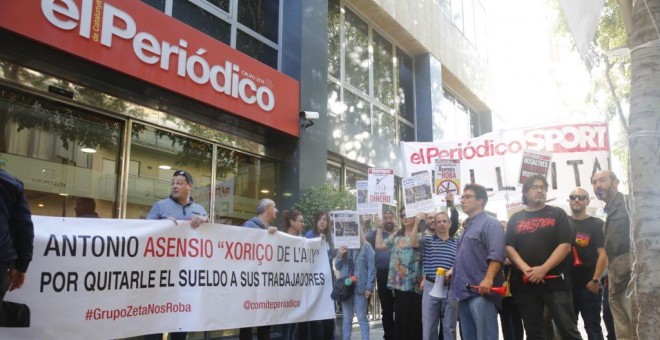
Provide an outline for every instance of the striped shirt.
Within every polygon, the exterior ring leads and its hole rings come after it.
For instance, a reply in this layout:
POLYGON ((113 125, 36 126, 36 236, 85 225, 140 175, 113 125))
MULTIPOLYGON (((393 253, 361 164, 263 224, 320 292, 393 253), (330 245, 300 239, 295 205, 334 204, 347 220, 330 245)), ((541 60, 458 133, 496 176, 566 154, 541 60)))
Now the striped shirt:
POLYGON ((454 263, 456 254, 457 244, 455 239, 451 238, 445 241, 434 234, 422 236, 419 241, 422 255, 423 269, 424 274, 427 275, 435 276, 437 267, 441 267, 447 270, 451 269, 454 263))

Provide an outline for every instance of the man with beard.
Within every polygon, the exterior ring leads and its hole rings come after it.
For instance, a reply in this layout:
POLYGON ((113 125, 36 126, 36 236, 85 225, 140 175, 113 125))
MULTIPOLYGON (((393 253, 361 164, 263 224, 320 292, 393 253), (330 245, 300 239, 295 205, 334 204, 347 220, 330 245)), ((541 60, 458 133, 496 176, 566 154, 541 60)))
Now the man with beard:
MULTIPOLYGON (((375 250, 376 279, 378 290, 378 295, 381 306, 383 330, 384 330, 384 339, 396 339, 394 324, 394 304, 395 304, 393 291, 387 288, 387 284, 390 260, 390 253, 388 249, 376 249, 375 245, 376 233, 377 229, 373 229, 367 234, 366 239, 372 246, 375 250)), ((395 233, 398 227, 398 222, 395 210, 388 210, 383 213, 383 219, 375 222, 382 226, 382 231, 384 239, 395 233)))
POLYGON ((605 250, 608 259, 609 279, 609 301, 614 323, 615 331, 617 339, 631 339, 633 330, 632 321, 632 308, 630 298, 626 298, 626 289, 631 276, 630 247, 630 222, 623 193, 618 192, 619 181, 613 171, 603 170, 595 173, 592 177, 592 185, 596 196, 606 203, 604 210, 608 215, 604 226, 605 250))
POLYGON ((571 249, 573 233, 567 214, 561 209, 545 205, 548 183, 543 176, 535 175, 530 177, 524 182, 522 190, 523 195, 522 200, 526 206, 524 210, 516 213, 509 219, 506 236, 506 249, 508 257, 515 266, 511 279, 512 295, 523 319, 525 331, 528 339, 543 339, 544 308, 548 309, 563 339, 581 339, 573 307, 571 286, 567 276, 569 268, 565 260, 571 249), (562 275, 557 278, 546 278, 546 275, 562 275))
POLYGON ((600 284, 607 260, 604 247, 603 221, 587 214, 586 209, 590 202, 588 192, 582 188, 576 188, 571 193, 568 200, 572 213, 570 217, 574 231, 573 245, 575 254, 573 259, 574 263, 579 259, 582 264, 577 266, 573 265, 571 269, 571 278, 573 285, 573 303, 576 316, 581 313, 589 340, 603 340, 601 322, 602 288, 600 284))

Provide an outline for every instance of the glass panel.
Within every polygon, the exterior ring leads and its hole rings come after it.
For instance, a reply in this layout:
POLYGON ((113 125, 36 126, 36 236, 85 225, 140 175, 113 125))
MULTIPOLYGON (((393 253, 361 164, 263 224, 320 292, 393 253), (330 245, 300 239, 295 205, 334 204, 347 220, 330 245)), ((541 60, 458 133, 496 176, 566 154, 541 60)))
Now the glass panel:
POLYGON ((275 69, 277 69, 277 64, 278 54, 277 50, 270 47, 261 41, 239 30, 237 32, 236 49, 250 56, 275 69))
POLYGON ((399 121, 399 140, 396 142, 401 141, 415 141, 415 135, 414 128, 406 124, 401 121, 399 121))
POLYGON ((223 20, 201 8, 187 1, 173 1, 172 16, 177 19, 220 41, 228 45, 230 44, 231 25, 223 20))
POLYGON ((350 125, 358 126, 363 131, 371 132, 370 128, 371 124, 370 111, 370 104, 365 100, 350 91, 344 90, 344 102, 347 107, 344 117, 344 121, 350 125))
POLYGON ((397 143, 396 142, 396 118, 391 114, 376 107, 374 107, 374 122, 373 131, 374 135, 377 135, 393 144, 397 143))
POLYGON ((143 0, 141 1, 149 5, 162 12, 166 11, 165 10, 165 0, 143 0))
POLYGON ((482 56, 485 57, 487 56, 487 27, 486 16, 484 8, 482 4, 478 2, 475 2, 475 37, 477 49, 482 56))
POLYGON ((367 176, 366 174, 353 171, 352 171, 348 169, 346 171, 346 189, 351 190, 357 190, 356 182, 358 181, 367 180, 367 176))
POLYGON ((329 27, 328 34, 328 56, 329 60, 328 67, 328 74, 340 80, 340 74, 341 36, 340 32, 341 24, 340 7, 339 0, 329 0, 328 5, 328 23, 329 27))
POLYGON ((439 6, 442 12, 448 16, 450 15, 450 0, 439 0, 439 6))
POLYGON ((398 105, 398 114, 409 122, 414 124, 414 113, 413 86, 414 79, 412 58, 407 55, 401 50, 397 48, 397 55, 398 83, 397 97, 398 105))
POLYGON ((183 170, 188 172, 193 176, 194 182, 191 196, 195 202, 203 206, 208 213, 209 208, 212 149, 212 145, 164 130, 133 122, 130 153, 131 157, 127 194, 127 218, 145 218, 149 212, 154 202, 168 197, 171 193, 171 179, 175 170, 183 170), (133 169, 136 165, 140 169, 133 169))
POLYGON ((279 0, 270 0, 266 1, 260 0, 239 0, 238 5, 238 21, 249 28, 273 42, 278 43, 279 13, 279 0))
POLYGON ((394 92, 393 63, 393 59, 392 44, 379 34, 374 31, 373 35, 374 43, 374 94, 377 100, 389 107, 394 107, 394 92))
POLYGON ((361 19, 347 8, 345 14, 345 78, 347 82, 365 93, 369 93, 369 55, 368 26, 366 22, 361 19))
POLYGON ((340 85, 332 81, 328 81, 328 99, 327 106, 328 114, 332 117, 337 120, 342 120, 343 115, 346 111, 346 105, 341 101, 340 94, 340 85))
POLYGON ((475 32, 473 0, 463 0, 464 8, 463 7, 464 27, 464 35, 468 41, 474 44, 475 40, 475 32))
POLYGON ((229 8, 230 0, 206 0, 206 1, 214 6, 219 8, 226 12, 229 12, 229 8))
POLYGON ((463 0, 451 0, 451 19, 453 24, 462 32, 463 30, 463 0))
POLYGON ((341 175, 341 168, 339 165, 331 164, 333 163, 328 163, 327 167, 327 171, 326 182, 331 184, 336 187, 340 187, 341 175))
POLYGON ((214 210, 216 223, 235 225, 240 225, 246 220, 254 216, 259 199, 266 198, 274 199, 277 192, 277 164, 271 161, 259 159, 224 148, 218 148, 218 159, 216 165, 216 177, 215 206, 214 210))
POLYGON ((84 201, 91 210, 78 209, 80 215, 92 215, 96 213, 102 217, 109 218, 116 217, 116 205, 118 164, 123 126, 122 121, 95 114, 8 89, 0 88, 0 127, 2 132, 0 140, 0 152, 6 163, 4 169, 24 182, 26 194, 33 214, 51 216, 76 216, 75 207, 77 201, 84 201))
POLYGON ((475 112, 472 110, 470 110, 470 125, 471 137, 477 137, 481 135, 480 128, 479 115, 475 112))

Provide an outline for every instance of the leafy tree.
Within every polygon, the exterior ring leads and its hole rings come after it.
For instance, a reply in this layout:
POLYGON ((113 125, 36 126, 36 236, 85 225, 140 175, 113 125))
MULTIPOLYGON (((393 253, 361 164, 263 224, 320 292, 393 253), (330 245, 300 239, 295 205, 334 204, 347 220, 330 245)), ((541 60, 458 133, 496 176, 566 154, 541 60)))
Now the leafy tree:
POLYGON ((318 186, 312 187, 301 195, 300 200, 295 206, 295 209, 300 210, 305 217, 305 226, 306 230, 312 229, 314 214, 320 211, 354 210, 356 205, 356 195, 352 192, 343 188, 338 188, 328 183, 318 186))

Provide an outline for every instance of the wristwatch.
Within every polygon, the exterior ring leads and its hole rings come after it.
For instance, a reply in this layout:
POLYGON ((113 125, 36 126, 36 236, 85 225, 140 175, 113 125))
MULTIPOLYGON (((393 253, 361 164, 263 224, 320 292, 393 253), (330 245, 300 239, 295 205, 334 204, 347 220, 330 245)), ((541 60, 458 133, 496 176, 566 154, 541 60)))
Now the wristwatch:
POLYGON ((596 279, 592 279, 591 282, 598 285, 600 281, 601 280, 596 279))

